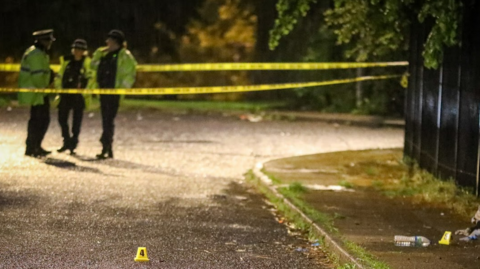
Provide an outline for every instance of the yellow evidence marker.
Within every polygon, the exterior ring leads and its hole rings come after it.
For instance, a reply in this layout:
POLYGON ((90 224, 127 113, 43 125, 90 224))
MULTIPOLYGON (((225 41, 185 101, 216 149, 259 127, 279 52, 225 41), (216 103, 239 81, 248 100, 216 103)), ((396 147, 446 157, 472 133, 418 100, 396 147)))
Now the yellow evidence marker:
POLYGON ((441 240, 440 239, 439 244, 448 245, 450 245, 451 241, 451 233, 450 231, 446 231, 443 236, 441 240))
POLYGON ((149 260, 147 256, 147 252, 146 247, 139 247, 137 251, 137 254, 134 260, 134 261, 139 262, 148 262, 149 260))

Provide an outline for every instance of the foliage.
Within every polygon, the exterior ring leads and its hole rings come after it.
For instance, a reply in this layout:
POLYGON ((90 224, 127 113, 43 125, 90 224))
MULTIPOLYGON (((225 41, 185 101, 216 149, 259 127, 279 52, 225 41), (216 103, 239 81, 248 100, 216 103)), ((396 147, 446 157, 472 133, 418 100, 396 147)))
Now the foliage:
MULTIPOLYGON (((345 94, 354 91, 355 84, 345 84, 343 85, 338 85, 309 88, 299 88, 294 90, 296 98, 292 100, 292 105, 296 108, 314 110, 328 112, 350 112, 355 105, 354 94, 345 94)), ((306 53, 302 60, 308 62, 337 62, 345 59, 342 55, 343 46, 335 46, 335 35, 323 27, 321 28, 314 32, 306 42, 308 46, 306 53)), ((313 81, 325 81, 335 79, 342 77, 354 77, 354 70, 323 70, 321 71, 304 73, 304 80, 313 81)))
MULTIPOLYGON (((255 37, 256 17, 253 12, 253 7, 249 5, 242 5, 240 0, 207 0, 199 11, 200 15, 200 19, 194 20, 187 25, 187 34, 183 36, 183 46, 188 48, 199 47, 199 53, 193 53, 198 54, 209 55, 201 58, 210 57, 213 62, 247 61, 251 59, 251 54, 255 41, 255 37)), ((184 57, 190 58, 187 60, 200 60, 189 55, 185 54, 184 57)))
MULTIPOLYGON (((437 68, 443 58, 443 46, 452 46, 458 44, 458 30, 461 19, 461 2, 454 0, 425 0, 421 1, 405 0, 333 0, 335 6, 325 13, 325 22, 336 35, 338 44, 349 44, 350 48, 346 52, 347 57, 353 58, 360 62, 380 56, 388 55, 393 52, 407 48, 406 38, 408 31, 408 27, 412 21, 411 14, 415 14, 420 22, 432 19, 432 27, 425 43, 423 54, 426 66, 430 68, 437 68)), ((279 0, 277 6, 279 16, 271 33, 270 44, 271 50, 277 46, 281 37, 289 34, 301 16, 305 16, 311 6, 317 0, 279 0)))
MULTIPOLYGON (((244 3, 240 0, 206 0, 199 12, 200 18, 190 22, 187 27, 187 32, 182 38, 179 51, 181 62, 247 62, 252 60, 255 41, 255 35, 257 19, 252 5, 244 3)), ((245 85, 249 84, 249 79, 246 72, 212 72, 204 73, 191 74, 188 78, 184 77, 194 85, 245 85)), ((211 95, 213 99, 237 100, 241 97, 242 93, 231 93, 229 94, 217 94, 211 95)))
POLYGON ((311 4, 316 2, 316 0, 279 0, 277 4, 277 9, 279 16, 275 23, 275 28, 271 30, 271 36, 269 44, 270 48, 273 49, 279 45, 279 41, 281 37, 289 34, 293 29, 295 24, 297 24, 299 17, 305 17, 307 13, 310 9, 311 4))
POLYGON ((423 5, 418 15, 419 21, 424 22, 427 18, 432 17, 436 20, 427 39, 423 53, 423 56, 425 60, 425 66, 427 67, 436 69, 443 58, 443 45, 452 46, 458 43, 457 33, 461 19, 461 1, 449 0, 439 0, 435 1, 426 1, 423 5))
POLYGON ((404 32, 408 23, 408 19, 404 13, 399 12, 401 8, 396 0, 383 1, 383 5, 377 0, 352 0, 348 1, 340 0, 335 0, 335 8, 327 11, 325 20, 328 26, 333 30, 337 37, 337 44, 353 44, 346 52, 346 57, 353 58, 358 61, 365 61, 370 58, 377 56, 382 56, 402 48, 402 44, 404 44, 404 32))
MULTIPOLYGON (((205 0, 197 11, 198 16, 191 17, 185 28, 185 32, 179 35, 166 24, 159 22, 155 23, 155 31, 168 39, 173 40, 176 57, 167 57, 172 53, 160 55, 164 49, 160 46, 153 46, 150 59, 156 59, 155 62, 166 63, 176 62, 189 63, 230 62, 244 62, 252 60, 255 41, 255 32, 257 23, 255 14, 252 5, 239 0, 205 0)), ((145 87, 170 87, 240 85, 246 85, 250 83, 246 72, 234 71, 220 71, 216 72, 185 72, 163 73, 138 73, 138 85, 145 87)), ((223 93, 219 94, 185 95, 155 97, 165 99, 205 99, 221 101, 237 101, 243 98, 243 93, 223 93)))

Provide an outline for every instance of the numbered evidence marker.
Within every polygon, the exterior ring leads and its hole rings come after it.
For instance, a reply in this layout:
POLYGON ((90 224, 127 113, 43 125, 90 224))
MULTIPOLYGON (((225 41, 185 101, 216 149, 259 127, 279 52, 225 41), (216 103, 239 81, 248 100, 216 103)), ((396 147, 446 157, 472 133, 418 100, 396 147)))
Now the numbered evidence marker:
POLYGON ((149 260, 147 256, 147 252, 146 247, 139 247, 137 251, 137 254, 134 260, 134 261, 139 262, 148 262, 149 260))
POLYGON ((443 236, 441 240, 440 239, 439 244, 448 245, 450 245, 451 239, 451 233, 450 231, 446 231, 443 236))

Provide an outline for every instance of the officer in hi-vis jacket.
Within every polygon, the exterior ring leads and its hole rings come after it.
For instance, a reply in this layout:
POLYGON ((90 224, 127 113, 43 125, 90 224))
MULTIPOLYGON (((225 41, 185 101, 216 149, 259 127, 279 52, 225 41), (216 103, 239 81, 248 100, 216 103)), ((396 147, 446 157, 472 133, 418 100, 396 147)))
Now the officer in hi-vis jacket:
MULTIPOLYGON (((49 56, 47 52, 51 47, 55 39, 53 35, 53 30, 49 29, 34 32, 33 35, 35 41, 34 45, 28 48, 23 55, 21 62, 21 68, 18 81, 19 88, 24 89, 43 89, 48 88, 53 79, 53 75, 49 65, 49 56)), ((30 116, 28 123, 25 155, 35 157, 45 156, 51 153, 40 146, 47 131, 50 121, 49 99, 47 93, 29 92, 19 92, 18 96, 19 104, 31 105, 30 116)))
MULTIPOLYGON (((90 88, 112 89, 121 88, 131 88, 135 82, 137 62, 129 50, 126 49, 125 37, 122 31, 117 30, 113 30, 108 33, 106 41, 107 46, 97 49, 92 56, 91 66, 94 71, 94 82, 90 88)), ((113 93, 111 94, 101 94, 100 97, 103 132, 100 141, 103 147, 101 153, 96 156, 99 159, 113 158, 113 153, 112 146, 114 134, 114 121, 119 107, 120 95, 113 93)))
MULTIPOLYGON (((87 46, 87 42, 82 39, 76 39, 72 45, 72 54, 67 56, 60 57, 61 67, 55 79, 55 88, 60 89, 85 89, 91 76, 90 66, 92 60, 88 57, 87 46)), ((63 146, 56 151, 60 152, 70 150, 70 154, 75 154, 75 150, 78 144, 85 105, 85 99, 90 97, 77 93, 61 93, 58 108, 58 121, 60 125, 63 139, 63 146), (68 121, 70 109, 73 113, 71 133, 69 128, 68 121)))

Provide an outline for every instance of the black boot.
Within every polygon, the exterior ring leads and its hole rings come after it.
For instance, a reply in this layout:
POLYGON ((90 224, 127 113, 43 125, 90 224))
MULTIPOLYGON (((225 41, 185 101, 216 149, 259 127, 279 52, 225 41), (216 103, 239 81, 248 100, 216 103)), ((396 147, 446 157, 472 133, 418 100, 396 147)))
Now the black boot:
POLYGON ((25 156, 36 157, 40 157, 38 147, 39 149, 39 143, 34 139, 30 137, 28 137, 26 143, 26 147, 25 156))
POLYGON ((50 152, 52 151, 48 151, 44 149, 41 147, 40 147, 36 150, 38 151, 38 155, 41 156, 45 156, 52 153, 50 152))
POLYGON ((97 160, 98 159, 102 159, 113 158, 113 153, 111 145, 109 146, 104 146, 101 153, 96 155, 97 160))
POLYGON ((70 139, 69 148, 71 156, 72 155, 76 155, 75 150, 78 144, 78 137, 75 137, 75 136, 70 139))
POLYGON ((67 151, 65 150, 70 149, 69 140, 65 139, 64 138, 64 142, 62 147, 57 150, 57 152, 61 153, 67 151))
POLYGON ((38 150, 37 152, 36 148, 29 146, 28 145, 25 152, 25 156, 36 157, 40 156, 38 154, 38 150))
POLYGON ((39 142, 37 142, 37 146, 36 150, 38 155, 42 157, 47 155, 52 153, 51 152, 51 151, 46 150, 41 147, 41 141, 39 142))

